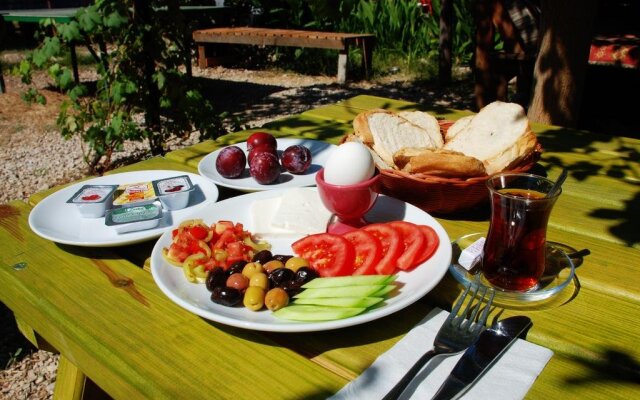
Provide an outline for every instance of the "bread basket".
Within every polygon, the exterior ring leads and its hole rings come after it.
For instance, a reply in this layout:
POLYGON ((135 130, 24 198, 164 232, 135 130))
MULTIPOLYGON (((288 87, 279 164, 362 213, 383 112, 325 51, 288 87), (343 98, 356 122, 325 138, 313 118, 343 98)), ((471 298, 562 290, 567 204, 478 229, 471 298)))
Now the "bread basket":
MULTIPOLYGON (((456 178, 445 178, 421 173, 415 174, 410 174, 402 171, 390 169, 380 169, 381 177, 379 181, 380 193, 403 200, 433 214, 450 214, 468 211, 488 203, 489 193, 485 183, 488 176, 475 177, 466 179, 456 178)), ((532 168, 539 159, 542 152, 541 144, 537 143, 535 151, 520 162, 516 167, 509 170, 511 172, 525 172, 532 168)), ((442 132, 451 127, 452 121, 439 121, 442 132)))

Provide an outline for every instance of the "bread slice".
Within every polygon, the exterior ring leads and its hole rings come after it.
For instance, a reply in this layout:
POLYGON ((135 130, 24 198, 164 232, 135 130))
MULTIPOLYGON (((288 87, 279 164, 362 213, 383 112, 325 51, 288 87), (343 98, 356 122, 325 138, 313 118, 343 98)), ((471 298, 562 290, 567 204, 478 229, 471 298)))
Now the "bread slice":
POLYGON ((508 168, 516 164, 534 150, 537 142, 536 136, 531 130, 524 109, 516 103, 507 103, 498 101, 485 106, 473 119, 450 140, 445 143, 443 149, 459 152, 478 159, 483 162, 487 174, 492 174, 508 168))
POLYGON ((470 124, 472 120, 475 115, 468 115, 470 116, 463 117, 454 122, 449 128, 446 132, 444 138, 445 142, 451 141, 455 136, 466 128, 470 124))
POLYGON ((423 173, 435 176, 450 178, 466 178, 486 175, 484 164, 479 160, 475 158, 467 156, 461 153, 442 149, 427 149, 405 148, 394 154, 394 160, 397 166, 403 171, 409 173, 423 173))
MULTIPOLYGON (((372 148, 386 164, 394 167, 393 154, 404 147, 437 148, 438 145, 431 136, 435 134, 390 111, 376 109, 363 112, 356 116, 353 122, 354 133, 361 138, 362 142, 372 148)), ((438 127, 437 135, 441 137, 438 127)))
POLYGON ((429 113, 420 111, 402 111, 397 114, 408 120, 414 124, 423 128, 432 140, 434 144, 434 148, 441 148, 444 144, 444 140, 440 128, 440 126, 437 119, 429 113))

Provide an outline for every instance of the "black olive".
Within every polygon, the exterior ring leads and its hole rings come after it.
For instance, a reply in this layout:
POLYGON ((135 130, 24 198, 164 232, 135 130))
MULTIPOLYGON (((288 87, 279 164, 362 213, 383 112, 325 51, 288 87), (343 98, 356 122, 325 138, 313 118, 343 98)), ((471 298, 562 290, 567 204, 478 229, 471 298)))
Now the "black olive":
POLYGON ((292 255, 287 255, 277 254, 279 255, 274 255, 273 258, 280 261, 284 264, 285 264, 287 260, 293 257, 292 255))
POLYGON ((208 272, 207 277, 205 283, 206 287, 209 291, 213 291, 214 287, 225 286, 226 281, 227 277, 223 268, 218 266, 217 266, 208 272))
POLYGON ((226 276, 228 277, 234 273, 241 273, 244 267, 247 263, 247 261, 241 260, 240 260, 233 263, 226 272, 226 276))
POLYGON ((281 286, 285 282, 293 280, 295 273, 291 270, 287 268, 278 268, 269 273, 269 279, 271 283, 271 287, 276 287, 281 286))
POLYGON ((292 280, 284 282, 278 287, 280 287, 286 291, 289 297, 289 298, 293 298, 296 295, 303 291, 300 284, 299 283, 292 280))
POLYGON ((300 267, 297 272, 296 270, 295 276, 293 280, 301 286, 306 283, 318 277, 318 273, 312 268, 308 267, 300 267))
POLYGON ((234 288, 223 286, 218 286, 213 289, 211 296, 211 300, 215 303, 220 304, 226 306, 234 306, 238 304, 242 301, 242 293, 238 290, 234 288))
POLYGON ((272 253, 268 250, 261 250, 253 256, 252 261, 255 262, 259 262, 263 265, 272 260, 273 258, 272 253))

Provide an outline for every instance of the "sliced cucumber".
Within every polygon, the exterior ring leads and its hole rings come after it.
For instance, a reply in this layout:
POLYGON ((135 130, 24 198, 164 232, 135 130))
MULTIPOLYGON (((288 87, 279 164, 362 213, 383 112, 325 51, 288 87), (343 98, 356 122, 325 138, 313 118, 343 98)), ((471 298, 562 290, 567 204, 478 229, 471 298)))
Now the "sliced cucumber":
POLYGON ((328 298, 351 297, 365 297, 372 296, 376 293, 386 293, 395 288, 395 285, 370 285, 366 286, 354 286, 336 287, 318 288, 306 289, 300 293, 294 296, 294 298, 328 298))
POLYGON ((294 300, 293 305, 300 305, 298 304, 340 307, 357 307, 368 308, 379 303, 385 299, 378 297, 341 297, 339 298, 299 298, 294 300))
POLYGON ((381 288, 377 291, 369 295, 371 297, 386 297, 386 295, 396 289, 396 285, 386 285, 381 288))
POLYGON ((356 286, 385 285, 389 284, 396 279, 396 275, 358 275, 356 276, 349 276, 331 277, 317 278, 310 281, 301 287, 306 289, 317 288, 339 287, 350 286, 356 286))
POLYGON ((290 320, 305 321, 319 321, 343 319, 357 315, 363 312, 366 308, 356 307, 336 307, 312 305, 289 305, 274 312, 273 315, 279 318, 290 320))

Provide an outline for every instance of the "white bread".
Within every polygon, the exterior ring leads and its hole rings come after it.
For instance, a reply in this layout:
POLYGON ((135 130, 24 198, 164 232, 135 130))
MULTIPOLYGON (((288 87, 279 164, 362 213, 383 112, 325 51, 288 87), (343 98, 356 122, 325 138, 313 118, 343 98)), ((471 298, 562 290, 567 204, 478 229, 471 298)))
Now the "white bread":
MULTIPOLYGON (((354 133, 361 138, 362 142, 371 147, 380 157, 384 163, 394 167, 393 154, 404 147, 439 148, 438 142, 433 139, 434 132, 430 132, 393 112, 384 110, 370 110, 357 115, 353 122, 354 133)), ((437 136, 442 140, 438 126, 437 136)))
POLYGON ((470 116, 463 117, 454 122, 445 133, 444 141, 447 142, 452 140, 455 136, 466 128, 470 124, 472 120, 475 115, 468 115, 470 116))
POLYGON ((450 140, 444 144, 444 149, 459 152, 478 159, 483 162, 487 174, 492 174, 506 169, 515 164, 535 149, 536 143, 536 136, 531 130, 524 109, 516 103, 494 102, 485 107, 463 128, 450 140))
POLYGON ((424 129, 432 140, 434 144, 434 148, 441 148, 444 144, 444 140, 441 133, 439 124, 437 119, 429 113, 420 111, 402 111, 397 114, 408 120, 414 124, 424 129))

